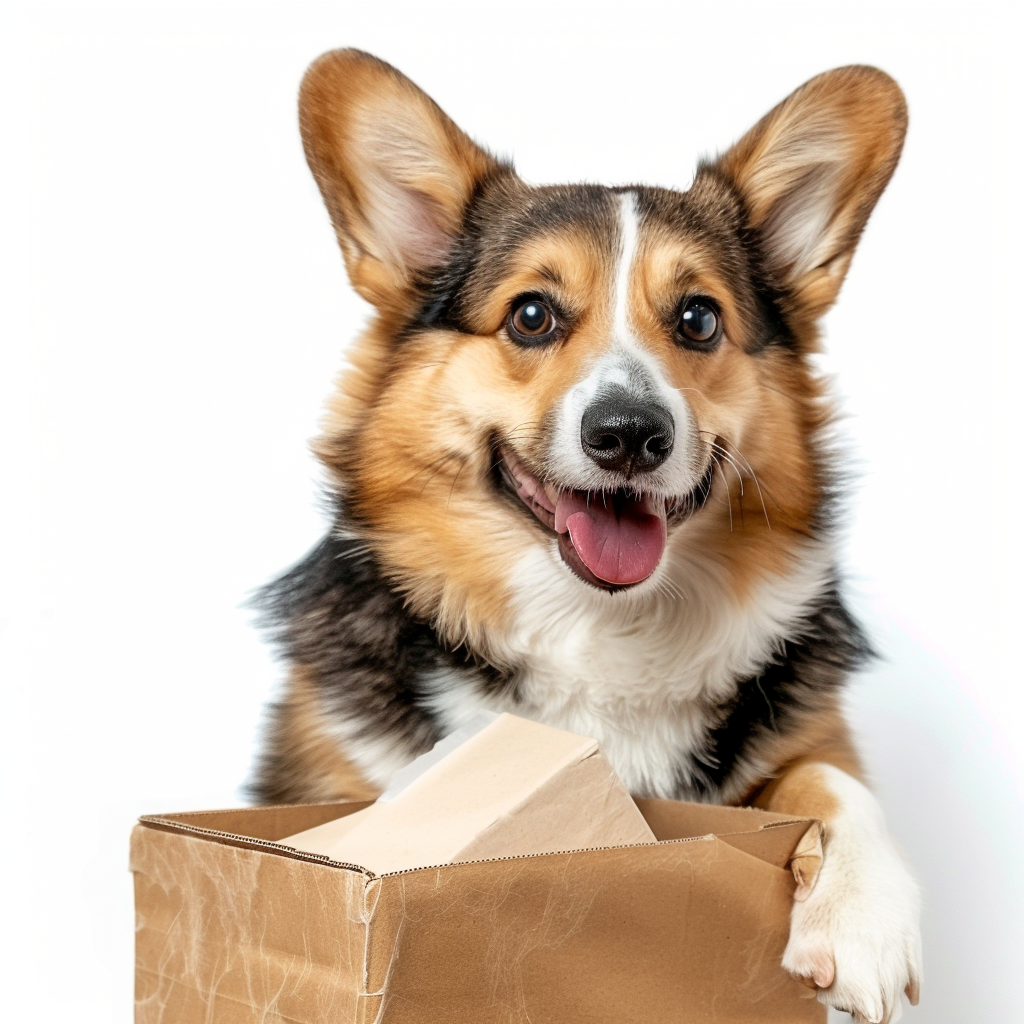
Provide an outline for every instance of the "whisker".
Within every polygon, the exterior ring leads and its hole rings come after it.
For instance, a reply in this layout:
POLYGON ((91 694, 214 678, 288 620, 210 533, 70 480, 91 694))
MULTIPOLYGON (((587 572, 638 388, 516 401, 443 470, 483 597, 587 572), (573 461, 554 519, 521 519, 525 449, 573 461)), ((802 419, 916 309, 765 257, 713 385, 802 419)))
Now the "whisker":
POLYGON ((456 474, 451 486, 446 504, 446 508, 450 507, 450 502, 456 486, 463 470, 464 470, 467 463, 463 461, 456 474))
POLYGON ((541 431, 539 422, 533 421, 527 421, 514 427, 503 436, 502 440, 507 442, 518 441, 527 441, 538 442, 544 439, 544 435, 541 431))
MULTIPOLYGON (((749 461, 739 448, 726 438, 722 438, 728 443, 731 444, 737 455, 742 459, 752 478, 757 489, 763 513, 769 530, 772 529, 770 518, 768 514, 761 486, 756 473, 751 465, 749 461)), ((776 501, 777 506, 780 504, 776 501)))
POLYGON ((731 494, 731 488, 720 462, 716 457, 714 465, 720 473, 727 490, 727 500, 729 512, 730 528, 731 533, 733 530, 733 516, 731 494))
POLYGON ((673 599, 680 601, 685 600, 684 595, 680 587, 667 574, 663 574, 656 584, 656 589, 659 593, 663 592, 673 599))
MULTIPOLYGON (((714 442, 707 442, 715 467, 719 469, 727 490, 727 499, 730 516, 730 532, 734 529, 732 505, 731 487, 722 464, 723 460, 729 463, 737 478, 739 487, 741 522, 742 527, 744 512, 742 499, 745 492, 742 475, 736 463, 726 449, 714 442)), ((703 430, 702 433, 710 433, 703 430)))
MULTIPOLYGON (((755 484, 765 520, 769 530, 773 529, 767 510, 763 490, 755 471, 747 458, 733 441, 724 435, 706 430, 697 430, 701 434, 706 434, 716 437, 720 437, 731 447, 733 451, 742 461, 744 466, 755 484)), ((731 454, 722 450, 722 454, 732 462, 735 470, 736 464, 732 459, 731 454)), ((769 489, 768 493, 779 509, 782 505, 776 500, 769 489)), ((715 442, 710 442, 713 448, 721 450, 723 448, 715 442)))
POLYGON ((420 493, 421 498, 434 478, 443 470, 453 462, 461 462, 464 466, 467 461, 465 457, 458 453, 449 452, 426 464, 410 476, 399 482, 394 489, 396 491, 409 486, 416 480, 425 473, 429 474, 422 487, 420 493))
POLYGON ((740 498, 744 496, 745 491, 742 477, 737 464, 728 451, 721 446, 713 443, 712 446, 732 467, 737 476, 740 492, 740 498))

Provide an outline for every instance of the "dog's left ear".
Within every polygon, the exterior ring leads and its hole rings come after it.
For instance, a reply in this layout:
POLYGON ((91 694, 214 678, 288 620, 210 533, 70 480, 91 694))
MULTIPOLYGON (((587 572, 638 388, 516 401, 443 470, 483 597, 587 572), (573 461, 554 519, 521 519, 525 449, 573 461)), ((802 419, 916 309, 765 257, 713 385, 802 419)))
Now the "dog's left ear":
POLYGON ((893 173, 900 154, 907 126, 906 104, 899 86, 885 73, 867 66, 849 66, 818 75, 790 95, 719 159, 715 168, 736 187, 746 207, 747 226, 758 234, 771 276, 810 316, 819 316, 835 299, 868 216, 893 173))

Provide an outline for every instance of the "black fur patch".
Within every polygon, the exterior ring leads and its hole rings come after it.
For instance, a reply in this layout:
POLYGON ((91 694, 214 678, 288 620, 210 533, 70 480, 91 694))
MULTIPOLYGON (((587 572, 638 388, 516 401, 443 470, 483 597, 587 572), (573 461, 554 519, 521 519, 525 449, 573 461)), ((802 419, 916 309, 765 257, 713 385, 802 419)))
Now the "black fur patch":
POLYGON ((875 655, 863 631, 842 603, 836 586, 827 591, 797 637, 785 640, 777 659, 765 666, 759 675, 739 683, 735 697, 728 704, 712 711, 720 716, 718 724, 709 730, 699 764, 688 765, 680 771, 679 797, 718 801, 734 773, 757 756, 760 745, 799 728, 809 715, 836 705, 836 698, 852 672, 865 666, 875 655))
MULTIPOLYGON (((501 681, 498 672, 475 664, 466 649, 452 650, 444 645, 430 625, 409 615, 399 594, 388 583, 376 558, 361 541, 330 534, 295 567, 263 590, 256 600, 263 624, 289 663, 311 668, 324 710, 355 727, 355 736, 389 741, 405 748, 411 757, 428 750, 442 735, 430 707, 423 679, 430 672, 467 673, 481 685, 501 681)), ((283 706, 271 707, 269 729, 271 740, 250 790, 259 800, 281 799, 279 777, 289 773, 280 763, 272 738, 283 706)))

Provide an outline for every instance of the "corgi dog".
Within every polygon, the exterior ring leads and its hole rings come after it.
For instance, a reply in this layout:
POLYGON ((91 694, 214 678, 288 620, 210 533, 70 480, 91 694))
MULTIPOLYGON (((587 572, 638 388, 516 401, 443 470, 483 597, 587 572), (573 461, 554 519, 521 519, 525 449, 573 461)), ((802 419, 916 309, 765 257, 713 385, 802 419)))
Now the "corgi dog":
POLYGON ((792 862, 797 888, 783 965, 833 1007, 875 1024, 899 1019, 903 991, 916 1003, 920 971, 919 893, 869 788, 840 705, 845 681, 871 656, 865 636, 843 604, 833 539, 837 483, 828 389, 813 365, 821 316, 835 300, 862 230, 900 155, 907 122, 903 93, 887 74, 860 65, 826 72, 797 89, 722 156, 701 164, 687 192, 641 186, 533 186, 465 135, 428 96, 393 67, 360 51, 328 52, 311 66, 301 86, 300 119, 305 152, 328 209, 352 285, 375 311, 331 397, 315 450, 328 475, 335 520, 322 543, 262 595, 267 622, 291 667, 286 687, 271 715, 253 793, 266 802, 373 798, 401 767, 480 710, 508 711, 595 738, 633 795, 751 805, 824 822, 823 858, 811 850, 792 862))

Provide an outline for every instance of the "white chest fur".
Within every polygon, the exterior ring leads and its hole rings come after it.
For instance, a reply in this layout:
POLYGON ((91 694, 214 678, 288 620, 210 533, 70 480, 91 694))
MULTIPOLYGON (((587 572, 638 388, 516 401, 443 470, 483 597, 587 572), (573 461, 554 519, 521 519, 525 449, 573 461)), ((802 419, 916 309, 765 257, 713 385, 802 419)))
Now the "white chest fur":
POLYGON ((831 560, 821 547, 806 548, 789 575, 764 578, 741 605, 730 592, 723 568, 709 559, 669 552, 655 577, 633 590, 611 595, 590 588, 571 575, 553 543, 529 549, 513 572, 514 616, 506 635, 496 641, 494 653, 506 664, 518 666, 517 691, 522 703, 506 704, 467 683, 437 679, 432 704, 447 728, 453 728, 480 707, 508 710, 595 738, 634 795, 670 796, 686 783, 689 758, 700 759, 710 709, 734 695, 738 682, 754 677, 788 637, 792 636, 827 583, 831 560))

